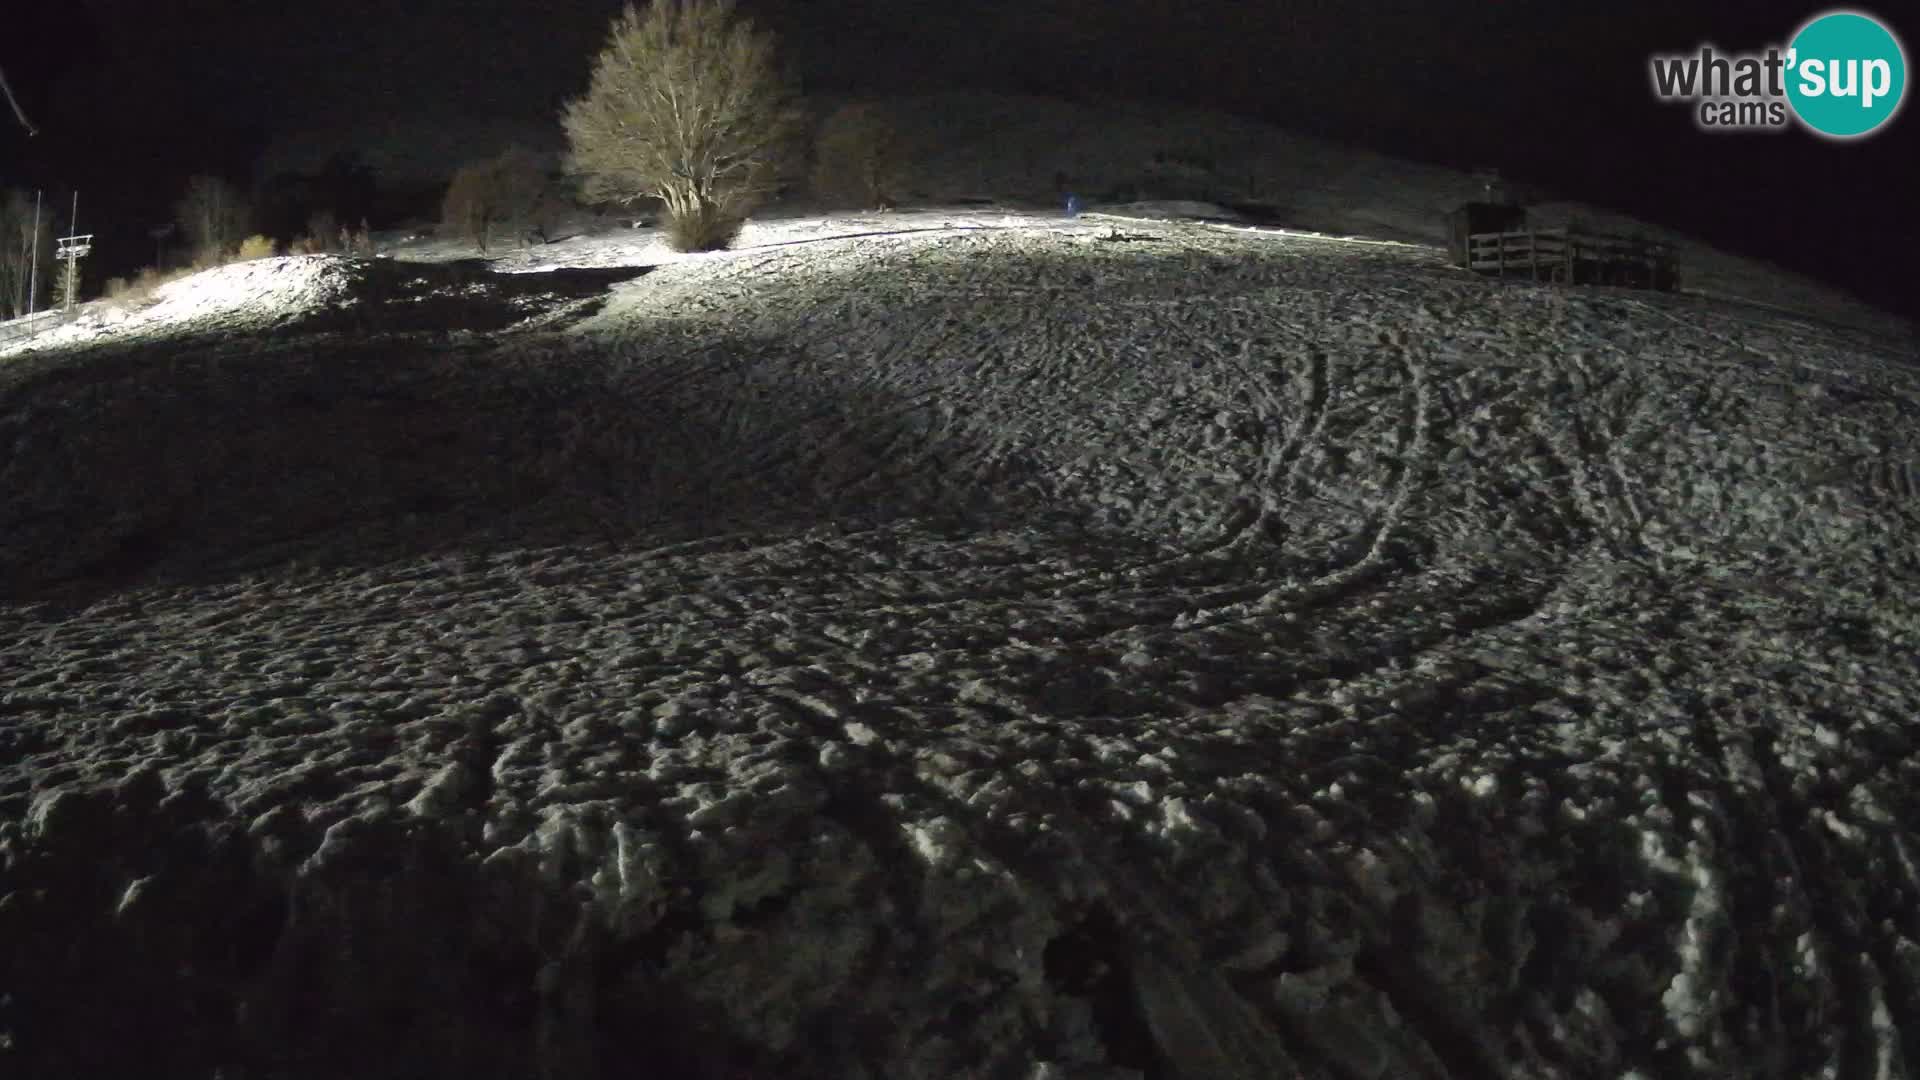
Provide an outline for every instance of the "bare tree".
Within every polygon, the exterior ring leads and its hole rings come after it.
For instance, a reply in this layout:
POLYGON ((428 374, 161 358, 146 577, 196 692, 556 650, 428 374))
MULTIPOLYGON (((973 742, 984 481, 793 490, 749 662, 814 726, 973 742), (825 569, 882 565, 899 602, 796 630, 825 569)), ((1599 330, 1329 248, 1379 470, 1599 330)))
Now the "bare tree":
POLYGON ((614 22, 608 43, 598 58, 588 93, 566 104, 563 121, 570 145, 569 169, 581 177, 586 198, 629 204, 648 197, 665 203, 676 244, 686 251, 726 247, 753 206, 776 188, 779 169, 791 153, 802 122, 794 89, 776 65, 773 38, 736 14, 732 0, 654 0, 643 12, 630 5, 614 22))
POLYGON ((46 296, 51 277, 53 246, 51 214, 39 218, 37 244, 35 202, 26 192, 15 189, 7 192, 0 199, 0 319, 21 316, 46 296), (36 249, 39 263, 37 275, 34 263, 36 249), (37 285, 37 295, 30 297, 28 292, 37 285))
POLYGON ((190 178, 185 196, 175 206, 175 216, 197 263, 216 261, 234 253, 249 230, 252 209, 245 197, 229 183, 214 176, 198 175, 190 178))
POLYGON ((340 225, 336 215, 332 210, 323 208, 315 211, 308 216, 306 238, 308 251, 315 253, 325 253, 333 251, 338 243, 340 225))
POLYGON ((442 204, 442 222, 451 232, 473 239, 482 254, 486 254, 495 235, 508 230, 517 231, 523 242, 535 235, 546 238, 548 223, 546 215, 551 206, 548 175, 538 156, 515 145, 496 157, 465 166, 455 174, 442 204))
POLYGON ((862 209, 880 209, 894 206, 907 173, 898 127, 878 106, 868 103, 845 105, 826 118, 816 138, 812 185, 816 194, 836 202, 859 205, 862 209))

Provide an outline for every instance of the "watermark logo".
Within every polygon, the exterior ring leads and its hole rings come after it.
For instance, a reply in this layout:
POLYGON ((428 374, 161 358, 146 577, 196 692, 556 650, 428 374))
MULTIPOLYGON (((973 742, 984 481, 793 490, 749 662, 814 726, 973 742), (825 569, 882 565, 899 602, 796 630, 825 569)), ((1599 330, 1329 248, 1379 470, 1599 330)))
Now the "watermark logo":
POLYGON ((1877 19, 1855 12, 1833 12, 1814 19, 1800 30, 1789 48, 1789 65, 1797 69, 1797 78, 1788 80, 1787 95, 1799 119, 1818 134, 1843 139, 1865 135, 1883 127, 1897 112, 1904 97, 1906 69, 1904 50, 1890 29, 1877 19))
POLYGON ((1859 138, 1883 129, 1898 113, 1906 95, 1905 50, 1891 28, 1881 20, 1856 11, 1845 10, 1822 13, 1799 28, 1785 47, 1774 45, 1755 52, 1729 53, 1705 44, 1692 54, 1659 54, 1649 59, 1653 93, 1661 99, 1691 104, 1696 126, 1705 131, 1782 130, 1796 123, 1818 136, 1839 141, 1859 138))

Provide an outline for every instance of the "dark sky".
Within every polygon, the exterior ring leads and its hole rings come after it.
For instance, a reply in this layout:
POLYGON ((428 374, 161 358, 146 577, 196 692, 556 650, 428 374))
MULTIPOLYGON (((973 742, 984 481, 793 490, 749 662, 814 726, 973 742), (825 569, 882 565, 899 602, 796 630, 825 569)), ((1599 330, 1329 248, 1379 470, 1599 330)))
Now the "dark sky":
MULTIPOLYGON (((1886 306, 1912 305, 1911 274, 1891 274, 1915 239, 1910 206, 1920 175, 1907 160, 1920 145, 1920 115, 1909 108, 1887 132, 1856 144, 1827 143, 1800 132, 1712 136, 1696 131, 1681 109, 1651 100, 1646 56, 1712 42, 1734 50, 1780 41, 1820 7, 1707 0, 1516 1, 1498 4, 1332 0, 985 0, 945 6, 918 0, 743 0, 743 7, 777 30, 812 90, 885 92, 959 85, 1161 99, 1221 108, 1406 156, 1464 168, 1490 164, 1573 197, 1616 206, 1844 284, 1886 306)), ((619 0, 344 0, 326 5, 230 0, 72 0, 9 13, 0 59, 44 134, 30 143, 9 126, 0 139, 0 181, 82 187, 84 228, 91 191, 107 218, 160 215, 187 172, 212 169, 245 179, 274 138, 313 132, 317 143, 418 115, 459 123, 549 124, 563 99, 579 91, 619 0)))

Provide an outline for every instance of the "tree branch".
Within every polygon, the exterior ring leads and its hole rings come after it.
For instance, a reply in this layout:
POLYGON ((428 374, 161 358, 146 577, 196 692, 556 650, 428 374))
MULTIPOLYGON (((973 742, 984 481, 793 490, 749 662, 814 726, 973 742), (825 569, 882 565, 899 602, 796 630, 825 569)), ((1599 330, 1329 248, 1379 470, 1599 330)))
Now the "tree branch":
POLYGON ((25 128, 29 137, 37 135, 37 130, 27 117, 18 102, 5 76, 4 69, 0 69, 0 91, 4 92, 10 106, 19 123, 25 128))

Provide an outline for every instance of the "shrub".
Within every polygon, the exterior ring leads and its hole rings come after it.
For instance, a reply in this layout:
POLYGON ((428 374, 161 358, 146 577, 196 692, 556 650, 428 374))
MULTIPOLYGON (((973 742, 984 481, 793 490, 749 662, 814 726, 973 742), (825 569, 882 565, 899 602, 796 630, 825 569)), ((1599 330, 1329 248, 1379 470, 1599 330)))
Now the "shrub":
POLYGON ((835 204, 877 209, 893 206, 906 178, 899 131, 888 116, 873 104, 854 104, 840 108, 828 117, 816 138, 812 186, 815 194, 835 204))
POLYGON ((242 261, 246 261, 272 257, 277 254, 275 241, 265 235, 255 234, 242 241, 239 247, 238 258, 242 261))
POLYGON ((609 41, 597 59, 588 93, 567 103, 562 117, 569 144, 568 170, 581 178, 583 195, 590 200, 631 204, 647 197, 662 200, 671 219, 670 241, 683 250, 706 250, 730 241, 752 208, 776 188, 781 164, 791 157, 801 122, 793 88, 775 65, 773 39, 736 14, 732 0, 655 0, 642 12, 630 5, 613 23, 609 41))

